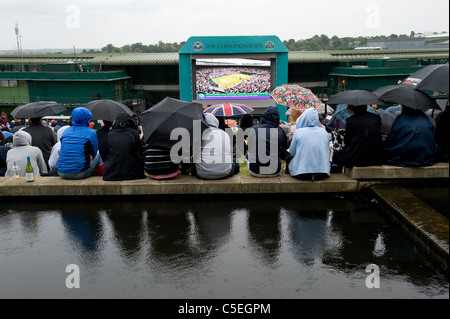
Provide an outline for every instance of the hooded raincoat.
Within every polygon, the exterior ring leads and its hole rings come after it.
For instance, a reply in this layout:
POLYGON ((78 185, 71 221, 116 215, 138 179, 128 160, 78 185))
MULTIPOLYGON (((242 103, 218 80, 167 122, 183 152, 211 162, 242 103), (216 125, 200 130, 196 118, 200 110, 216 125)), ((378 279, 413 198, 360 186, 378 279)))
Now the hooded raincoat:
POLYGON ((19 131, 14 134, 13 143, 13 148, 8 151, 6 160, 7 166, 7 170, 5 174, 6 177, 15 177, 15 172, 13 168, 15 164, 18 168, 18 175, 21 177, 26 177, 26 172, 27 158, 29 155, 31 164, 33 168, 35 177, 42 175, 46 175, 48 173, 46 164, 43 157, 42 151, 38 147, 32 146, 32 138, 30 134, 24 131, 19 131))
POLYGON ((330 175, 331 166, 329 156, 331 136, 325 129, 320 126, 318 113, 316 109, 306 109, 296 122, 296 128, 289 150, 293 157, 289 164, 289 172, 291 176, 297 176, 305 174, 325 174, 330 175))
POLYGON ((248 166, 250 173, 255 176, 275 176, 279 174, 281 170, 281 160, 285 160, 289 153, 287 150, 287 137, 282 128, 279 127, 280 121, 280 117, 278 109, 275 107, 269 107, 262 115, 261 120, 261 124, 254 126, 249 136, 248 144, 248 157, 247 155, 248 166))
POLYGON ((93 115, 87 108, 79 107, 72 110, 72 126, 67 129, 61 137, 61 145, 60 156, 57 163, 57 168, 58 172, 67 173, 78 173, 86 170, 90 168, 90 157, 95 158, 98 151, 98 141, 96 133, 94 130, 89 128, 90 119, 93 115))
POLYGON ((202 138, 201 155, 201 162, 196 164, 197 176, 204 179, 220 179, 229 175, 232 169, 232 158, 230 138, 227 133, 219 128, 219 120, 213 115, 209 113, 205 113, 205 119, 209 126, 209 130, 206 130, 202 138))
POLYGON ((68 129, 71 126, 62 126, 57 132, 57 143, 53 146, 48 163, 49 164, 50 172, 54 171, 55 173, 56 171, 56 165, 60 154, 61 144, 61 137, 64 131, 68 129))
POLYGON ((437 148, 434 138, 434 126, 428 118, 426 114, 419 110, 407 114, 401 113, 395 120, 387 137, 384 142, 385 154, 388 164, 403 167, 411 167, 430 166, 436 164, 437 148))
POLYGON ((140 138, 138 131, 138 126, 131 116, 125 113, 120 113, 117 117, 111 130, 108 135, 109 153, 108 157, 106 161, 103 176, 103 180, 108 181, 116 181, 142 179, 146 178, 144 171, 144 152, 143 143, 140 138))

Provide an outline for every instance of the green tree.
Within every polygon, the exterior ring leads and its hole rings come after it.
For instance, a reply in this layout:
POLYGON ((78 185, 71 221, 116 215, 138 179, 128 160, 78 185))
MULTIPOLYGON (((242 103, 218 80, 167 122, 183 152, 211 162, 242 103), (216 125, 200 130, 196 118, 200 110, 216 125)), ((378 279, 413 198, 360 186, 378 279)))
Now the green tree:
POLYGON ((109 44, 107 45, 101 49, 102 52, 111 53, 120 53, 120 48, 116 47, 111 44, 109 44))

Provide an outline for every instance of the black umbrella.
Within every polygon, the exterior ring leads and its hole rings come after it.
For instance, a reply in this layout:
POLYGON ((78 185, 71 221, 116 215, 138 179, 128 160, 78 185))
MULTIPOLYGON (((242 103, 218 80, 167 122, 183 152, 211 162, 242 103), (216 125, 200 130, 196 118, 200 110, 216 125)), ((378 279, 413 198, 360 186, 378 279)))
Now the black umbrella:
POLYGON ((208 126, 204 117, 202 104, 184 101, 167 97, 149 109, 141 113, 139 117, 143 130, 145 142, 155 147, 160 147, 168 150, 180 140, 171 140, 170 136, 173 130, 177 128, 184 128, 190 133, 190 145, 201 142, 201 135, 208 126), (194 134, 194 120, 200 121, 200 134, 194 134), (194 141, 194 135, 200 138, 194 141))
POLYGON ((127 106, 123 103, 112 100, 106 99, 101 100, 96 100, 89 102, 84 106, 91 111, 92 115, 92 120, 96 120, 113 121, 116 119, 118 114, 122 113, 126 113, 131 116, 134 115, 133 111, 127 106))
POLYGON ((399 114, 400 113, 390 112, 388 111, 383 109, 379 109, 378 112, 380 114, 382 121, 381 129, 381 133, 387 135, 390 133, 390 130, 396 118, 399 114))
POLYGON ((435 91, 442 93, 449 93, 449 64, 440 64, 436 65, 430 65, 423 68, 413 73, 406 79, 401 83, 404 84, 410 85, 418 89, 426 90, 435 91))
POLYGON ((384 105, 385 103, 379 100, 377 96, 370 92, 365 90, 347 90, 331 96, 326 104, 332 105, 336 105, 343 104, 356 106, 363 105, 384 105))
POLYGON ((38 102, 33 102, 18 106, 10 113, 12 117, 19 118, 40 118, 45 116, 54 115, 66 111, 66 108, 59 103, 52 101, 40 101, 38 102))
POLYGON ((386 102, 397 103, 415 109, 421 109, 425 108, 432 109, 441 109, 434 99, 425 93, 421 91, 417 90, 412 86, 408 85, 390 85, 382 87, 372 92, 379 97, 379 99, 386 102))

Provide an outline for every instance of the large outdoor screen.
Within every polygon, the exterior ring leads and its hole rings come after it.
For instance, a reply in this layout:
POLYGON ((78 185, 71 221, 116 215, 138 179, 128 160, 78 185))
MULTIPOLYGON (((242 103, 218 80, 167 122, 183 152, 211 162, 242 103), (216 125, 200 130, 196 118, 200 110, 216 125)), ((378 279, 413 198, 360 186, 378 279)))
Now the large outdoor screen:
POLYGON ((195 68, 195 81, 196 85, 194 95, 194 100, 237 100, 260 99, 270 99, 270 92, 274 89, 273 84, 274 73, 272 63, 274 59, 229 57, 231 58, 220 58, 196 59, 194 64, 195 68))

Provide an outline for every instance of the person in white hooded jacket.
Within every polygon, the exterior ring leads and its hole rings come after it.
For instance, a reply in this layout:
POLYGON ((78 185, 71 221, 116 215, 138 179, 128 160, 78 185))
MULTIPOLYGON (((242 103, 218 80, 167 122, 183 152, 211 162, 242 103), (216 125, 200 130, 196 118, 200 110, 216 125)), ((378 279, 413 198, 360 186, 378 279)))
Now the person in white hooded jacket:
POLYGON ((294 134, 289 150, 293 157, 289 164, 289 172, 291 176, 299 178, 303 180, 308 180, 312 181, 326 178, 330 176, 331 166, 329 159, 329 148, 331 139, 331 135, 323 128, 320 125, 317 109, 311 108, 303 112, 303 114, 297 119, 296 124, 297 129, 294 134))
POLYGON ((219 120, 213 115, 209 113, 205 113, 205 119, 209 126, 209 129, 205 131, 202 138, 201 151, 201 161, 195 164, 198 178, 211 180, 224 179, 239 173, 239 164, 234 162, 232 157, 230 137, 226 132, 218 128, 219 126, 219 120))
POLYGON ((37 147, 32 146, 32 138, 30 134, 24 131, 19 131, 14 134, 13 141, 13 148, 8 151, 6 160, 7 166, 7 170, 5 174, 6 177, 14 177, 16 173, 14 168, 12 167, 17 166, 17 172, 20 177, 25 177, 26 173, 27 157, 30 156, 30 161, 34 171, 34 176, 37 177, 43 175, 47 175, 48 172, 46 164, 41 150, 37 147))

